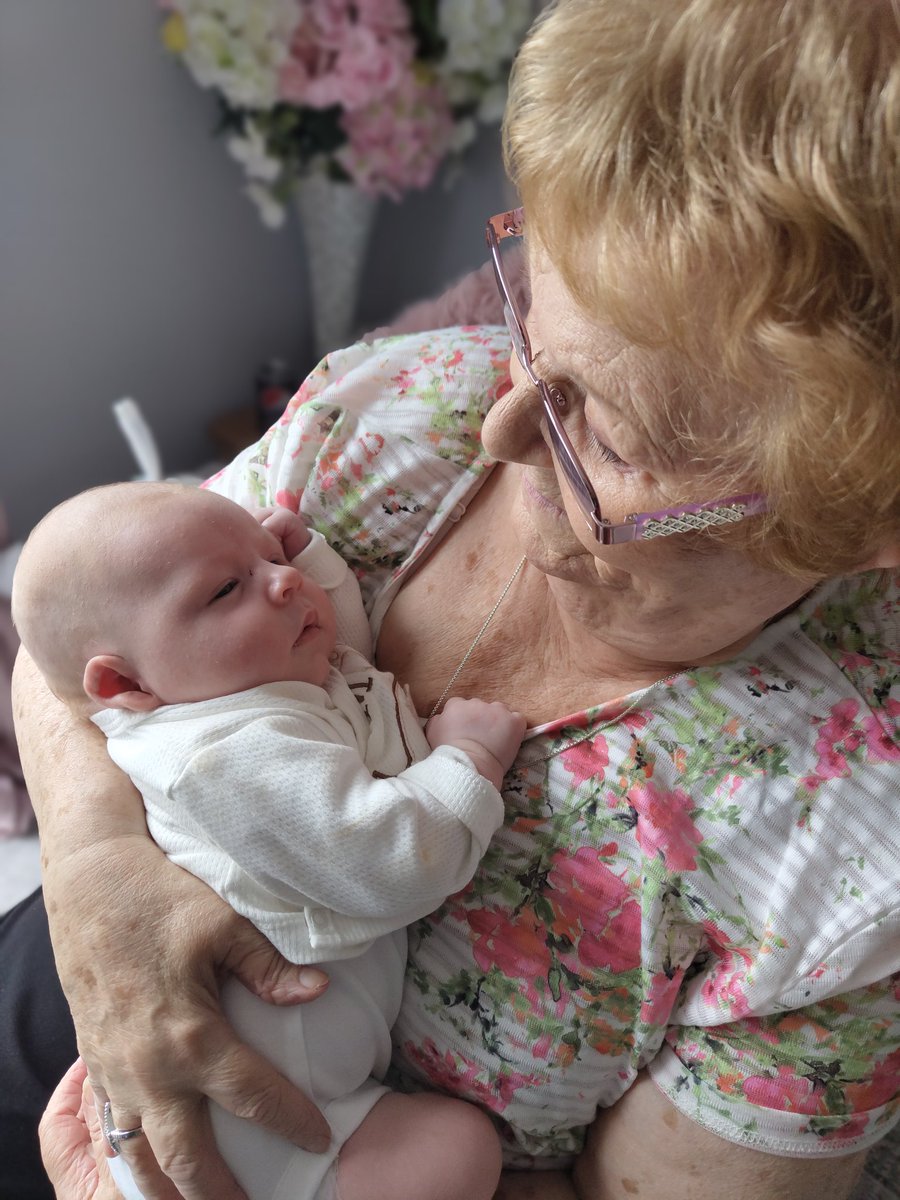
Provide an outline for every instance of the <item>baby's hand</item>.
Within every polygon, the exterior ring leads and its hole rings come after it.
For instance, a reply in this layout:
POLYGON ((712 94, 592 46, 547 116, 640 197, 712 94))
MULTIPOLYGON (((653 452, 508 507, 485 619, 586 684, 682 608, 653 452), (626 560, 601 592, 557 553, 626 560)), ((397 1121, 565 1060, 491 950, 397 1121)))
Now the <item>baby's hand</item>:
POLYGON ((426 736, 433 749, 441 745, 451 745, 463 750, 470 756, 479 772, 499 789, 504 775, 515 759, 526 728, 525 718, 500 702, 487 702, 476 699, 452 698, 442 712, 429 720, 426 726, 426 736))
POLYGON ((302 517, 291 510, 283 507, 271 507, 253 510, 252 514, 265 528, 273 533, 281 542, 286 560, 290 562, 309 545, 311 534, 302 517))

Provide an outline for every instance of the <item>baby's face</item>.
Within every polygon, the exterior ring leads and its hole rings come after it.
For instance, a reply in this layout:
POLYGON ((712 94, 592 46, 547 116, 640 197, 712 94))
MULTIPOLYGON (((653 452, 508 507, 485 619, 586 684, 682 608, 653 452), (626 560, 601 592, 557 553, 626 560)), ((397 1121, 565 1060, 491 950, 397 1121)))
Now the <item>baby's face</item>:
POLYGON ((143 599, 126 618, 131 654, 143 684, 167 704, 209 699, 276 681, 298 681, 321 685, 327 677, 336 636, 333 606, 323 590, 286 563, 281 542, 239 506, 211 493, 198 492, 184 503, 166 505, 164 517, 148 521, 136 572, 141 578, 131 581, 143 599))

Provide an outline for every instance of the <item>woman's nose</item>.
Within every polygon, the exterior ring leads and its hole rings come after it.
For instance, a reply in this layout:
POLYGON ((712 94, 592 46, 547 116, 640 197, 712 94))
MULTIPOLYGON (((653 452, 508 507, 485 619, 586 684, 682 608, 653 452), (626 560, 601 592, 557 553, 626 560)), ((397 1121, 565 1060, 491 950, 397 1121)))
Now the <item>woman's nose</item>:
POLYGON ((543 407, 539 390, 530 381, 522 368, 513 360, 512 388, 495 401, 488 414, 482 430, 482 441, 485 449, 492 457, 502 461, 513 461, 535 466, 552 466, 549 451, 542 432, 543 407))
POLYGON ((268 583, 269 594, 274 603, 285 603, 297 591, 302 588, 303 578, 300 572, 291 566, 278 564, 269 564, 270 572, 268 583))

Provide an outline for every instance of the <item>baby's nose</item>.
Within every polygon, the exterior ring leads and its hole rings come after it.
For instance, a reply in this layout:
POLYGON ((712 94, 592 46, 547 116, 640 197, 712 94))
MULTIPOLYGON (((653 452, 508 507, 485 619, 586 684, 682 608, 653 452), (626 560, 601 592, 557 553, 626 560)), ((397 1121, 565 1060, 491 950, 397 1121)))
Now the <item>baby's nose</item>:
POLYGON ((301 573, 294 568, 286 565, 272 564, 269 585, 270 596, 277 603, 282 603, 302 587, 303 580, 301 573))

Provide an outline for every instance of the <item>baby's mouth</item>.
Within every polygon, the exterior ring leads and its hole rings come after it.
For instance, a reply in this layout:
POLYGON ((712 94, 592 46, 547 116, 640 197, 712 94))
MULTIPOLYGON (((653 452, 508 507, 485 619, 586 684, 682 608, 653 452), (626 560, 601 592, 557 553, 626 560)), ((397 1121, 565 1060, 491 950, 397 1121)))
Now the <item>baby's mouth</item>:
POLYGON ((295 647, 303 643, 306 638, 319 628, 317 616, 314 612, 310 612, 304 619, 300 633, 294 643, 295 647))

